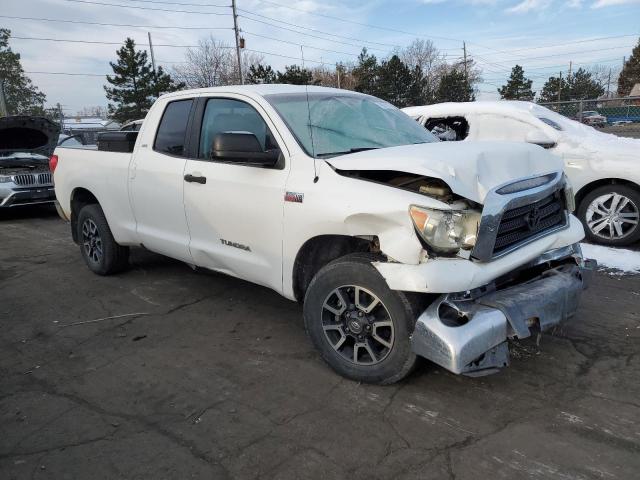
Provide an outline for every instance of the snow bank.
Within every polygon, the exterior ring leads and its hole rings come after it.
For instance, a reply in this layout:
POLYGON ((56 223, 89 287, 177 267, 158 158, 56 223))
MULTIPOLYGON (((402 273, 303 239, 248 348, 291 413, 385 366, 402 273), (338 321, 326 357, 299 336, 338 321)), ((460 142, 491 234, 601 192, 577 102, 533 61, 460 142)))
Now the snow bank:
POLYGON ((603 267, 618 270, 624 273, 640 273, 640 251, 634 251, 626 249, 608 247, 583 243, 581 245, 584 257, 596 259, 600 267, 603 267))

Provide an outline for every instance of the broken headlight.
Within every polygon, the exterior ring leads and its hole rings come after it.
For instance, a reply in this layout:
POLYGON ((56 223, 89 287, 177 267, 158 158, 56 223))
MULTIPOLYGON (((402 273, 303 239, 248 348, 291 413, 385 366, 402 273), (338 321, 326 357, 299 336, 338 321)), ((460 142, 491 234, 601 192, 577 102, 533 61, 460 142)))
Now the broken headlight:
POLYGON ((415 227, 423 240, 436 251, 445 252, 454 252, 460 249, 471 249, 475 245, 481 216, 480 212, 472 210, 438 210, 412 205, 409 212, 415 227))

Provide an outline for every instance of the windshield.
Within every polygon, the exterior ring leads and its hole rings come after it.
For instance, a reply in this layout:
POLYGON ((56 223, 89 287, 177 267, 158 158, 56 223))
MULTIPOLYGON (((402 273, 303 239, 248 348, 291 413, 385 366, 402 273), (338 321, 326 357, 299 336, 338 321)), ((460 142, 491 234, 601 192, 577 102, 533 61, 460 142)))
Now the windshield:
POLYGON ((389 103, 374 97, 344 93, 314 93, 302 93, 265 95, 266 99, 277 111, 308 155, 323 158, 365 150, 439 141, 434 136, 408 116, 389 103))

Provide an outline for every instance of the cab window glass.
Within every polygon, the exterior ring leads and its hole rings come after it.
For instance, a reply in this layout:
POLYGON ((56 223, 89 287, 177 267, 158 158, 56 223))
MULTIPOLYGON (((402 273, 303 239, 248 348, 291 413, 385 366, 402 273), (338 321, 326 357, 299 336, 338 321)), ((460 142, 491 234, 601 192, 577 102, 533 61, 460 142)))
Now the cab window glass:
POLYGON ((185 144, 187 125, 193 100, 185 100, 175 101, 168 104, 163 114, 157 133, 154 146, 154 150, 163 153, 179 156, 185 156, 185 144))
POLYGON ((214 137, 220 133, 251 133, 255 135, 264 151, 278 148, 266 123, 257 111, 247 103, 238 100, 226 99, 209 99, 206 105, 202 123, 199 150, 199 159, 209 159, 211 155, 211 150, 214 137))

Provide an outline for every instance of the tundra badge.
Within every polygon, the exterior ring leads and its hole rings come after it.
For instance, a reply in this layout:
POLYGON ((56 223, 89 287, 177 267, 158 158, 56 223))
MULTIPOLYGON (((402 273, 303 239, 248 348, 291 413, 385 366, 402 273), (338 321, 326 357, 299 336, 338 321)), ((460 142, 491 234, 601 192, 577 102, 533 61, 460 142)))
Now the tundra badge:
POLYGON ((223 245, 230 246, 247 251, 251 251, 250 247, 246 245, 241 244, 234 242, 229 241, 224 239, 220 239, 220 240, 223 245))

